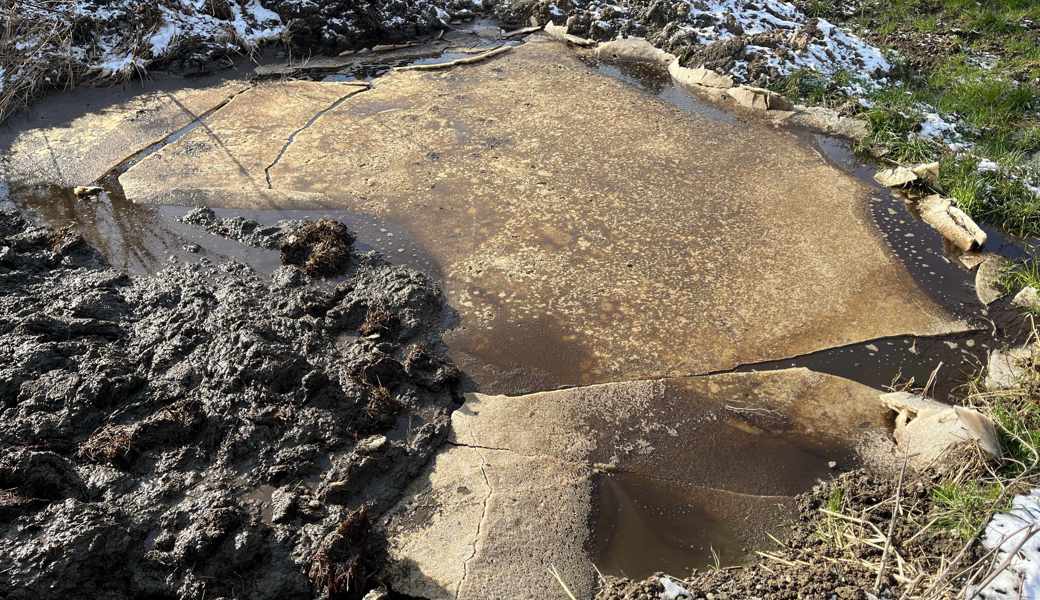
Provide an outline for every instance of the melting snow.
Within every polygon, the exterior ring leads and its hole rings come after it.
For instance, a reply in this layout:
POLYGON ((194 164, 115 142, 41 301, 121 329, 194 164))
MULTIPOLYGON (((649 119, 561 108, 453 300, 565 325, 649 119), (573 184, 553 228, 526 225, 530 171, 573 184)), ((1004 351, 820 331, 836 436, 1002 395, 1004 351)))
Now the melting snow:
POLYGON ((918 134, 922 137, 939 141, 944 141, 949 138, 958 136, 955 124, 949 122, 944 119, 937 113, 926 113, 918 134))
POLYGON ((995 550, 996 557, 993 564, 1002 564, 1011 554, 1009 566, 982 589, 969 591, 978 592, 977 597, 989 600, 1020 598, 1040 598, 1040 489, 1034 489, 1030 494, 1017 496, 1013 501, 1011 511, 994 516, 983 533, 982 544, 987 550, 995 550))
MULTIPOLYGON (((729 72, 739 79, 747 79, 747 61, 756 58, 773 67, 780 74, 785 75, 799 69, 811 69, 826 75, 833 75, 839 71, 846 71, 861 82, 850 86, 853 90, 862 92, 864 87, 872 87, 890 71, 891 65, 879 49, 825 20, 808 17, 792 4, 778 0, 686 0, 685 24, 679 23, 682 33, 694 34, 698 43, 704 45, 733 38, 740 32, 745 36, 757 34, 777 33, 785 39, 777 48, 757 45, 746 46, 744 55, 729 72)), ((626 15, 627 11, 591 0, 584 5, 593 19, 616 18, 626 15)))

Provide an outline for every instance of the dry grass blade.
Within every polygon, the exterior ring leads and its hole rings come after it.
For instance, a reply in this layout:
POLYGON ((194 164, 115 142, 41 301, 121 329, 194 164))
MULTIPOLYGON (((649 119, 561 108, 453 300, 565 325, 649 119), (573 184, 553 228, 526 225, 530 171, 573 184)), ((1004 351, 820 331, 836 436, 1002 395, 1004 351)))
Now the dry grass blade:
POLYGON ((555 565, 551 565, 548 569, 549 573, 553 576, 564 592, 571 600, 577 600, 576 596, 573 593, 566 584, 555 565))
MULTIPOLYGON (((898 518, 900 510, 900 504, 902 488, 909 459, 909 447, 904 452, 904 457, 897 484, 895 503, 886 538, 880 565, 874 587, 876 594, 880 589, 888 557, 892 544, 892 538, 896 522, 898 518)), ((933 373, 933 379, 938 370, 938 366, 933 373)))
POLYGON ((35 1, 15 0, 0 10, 4 28, 0 32, 0 123, 12 112, 29 101, 41 88, 71 83, 75 77, 71 64, 73 26, 75 21, 72 10, 74 4, 69 0, 41 0, 35 1))

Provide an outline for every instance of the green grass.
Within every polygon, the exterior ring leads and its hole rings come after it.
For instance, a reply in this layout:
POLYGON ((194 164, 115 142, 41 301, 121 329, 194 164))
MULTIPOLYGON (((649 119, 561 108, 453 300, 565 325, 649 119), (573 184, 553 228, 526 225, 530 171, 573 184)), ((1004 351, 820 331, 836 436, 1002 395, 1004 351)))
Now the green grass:
POLYGON ((797 102, 815 106, 836 106, 848 101, 849 97, 845 90, 856 81, 854 76, 846 70, 840 70, 828 77, 812 69, 798 69, 786 76, 769 83, 769 88, 797 102))
POLYGON ((1016 154, 995 155, 1002 168, 996 171, 979 171, 979 159, 946 157, 940 162, 939 190, 952 198, 960 208, 975 219, 996 225, 1015 235, 1036 235, 1040 230, 1040 198, 1031 192, 1016 174, 1017 165, 1022 159, 1016 154))
POLYGON ((992 513, 1006 507, 1000 502, 1002 487, 996 483, 982 483, 975 481, 966 482, 947 482, 939 484, 932 491, 936 523, 939 528, 949 531, 960 539, 967 541, 975 537, 984 527, 992 513))
MULTIPOLYGON (((917 55, 903 53, 895 62, 891 84, 870 94, 871 108, 862 115, 869 121, 870 133, 858 148, 892 162, 907 163, 943 160, 942 192, 954 197, 958 205, 975 219, 996 225, 1018 235, 1040 235, 1040 200, 1022 183, 1021 178, 1040 169, 1040 164, 1026 165, 1040 146, 1040 33, 1023 25, 1023 18, 1040 22, 1040 2, 1031 0, 875 0, 850 19, 852 28, 875 32, 874 41, 883 43, 917 35, 952 36, 949 55, 917 55), (957 115, 965 140, 973 144, 972 154, 999 163, 1002 172, 982 174, 972 170, 978 161, 954 160, 948 147, 915 136, 923 119, 922 107, 932 107, 943 115, 957 115)), ((830 99, 829 85, 808 75, 794 74, 782 92, 811 99, 830 99)), ((824 12, 819 3, 812 3, 809 11, 824 12)))

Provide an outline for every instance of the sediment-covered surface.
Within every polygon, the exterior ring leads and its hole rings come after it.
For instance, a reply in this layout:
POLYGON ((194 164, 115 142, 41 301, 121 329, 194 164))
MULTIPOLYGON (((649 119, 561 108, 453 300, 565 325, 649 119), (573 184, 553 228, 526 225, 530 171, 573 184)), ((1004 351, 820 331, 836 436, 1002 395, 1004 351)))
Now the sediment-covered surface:
MULTIPOLYGON (((707 109, 697 114, 685 113, 614 79, 591 71, 561 44, 532 41, 487 62, 435 73, 397 72, 312 120, 292 119, 298 129, 276 164, 265 170, 252 168, 285 144, 285 124, 268 118, 243 126, 242 114, 269 114, 274 92, 247 91, 183 138, 129 169, 120 179, 128 198, 137 202, 186 203, 195 189, 223 189, 222 205, 237 208, 273 208, 246 190, 271 184, 275 190, 323 194, 328 202, 403 225, 443 269, 450 299, 461 313, 461 326, 449 340, 467 372, 489 391, 531 391, 559 385, 708 372, 891 335, 949 333, 965 326, 924 295, 872 225, 866 207, 873 190, 832 165, 792 133, 707 109)), ((294 115, 292 95, 278 102, 294 115)))
POLYGON ((171 264, 155 277, 132 278, 108 267, 101 255, 74 233, 35 227, 13 212, 0 212, 0 559, 0 589, 4 598, 355 598, 373 584, 372 569, 381 563, 380 534, 370 534, 370 522, 389 506, 447 436, 457 370, 437 354, 437 325, 442 308, 438 287, 417 273, 350 250, 353 236, 333 222, 288 225, 266 231, 267 238, 280 240, 288 261, 322 265, 342 275, 335 283, 316 281, 294 266, 280 267, 268 280, 238 263, 171 264))
POLYGON ((561 598, 559 583, 546 570, 554 566, 577 597, 592 597, 599 583, 593 562, 609 573, 619 565, 647 567, 688 571, 711 562, 712 548, 728 563, 741 560, 748 548, 764 546, 763 531, 783 536, 784 524, 796 514, 794 495, 807 491, 832 468, 867 462, 883 470, 892 456, 882 408, 873 389, 839 378, 798 369, 772 372, 608 384, 513 397, 472 394, 453 416, 450 442, 387 518, 391 557, 390 578, 397 590, 428 598, 561 598), (657 502, 671 517, 640 506, 657 502), (623 496, 632 497, 636 507, 627 506, 623 496))

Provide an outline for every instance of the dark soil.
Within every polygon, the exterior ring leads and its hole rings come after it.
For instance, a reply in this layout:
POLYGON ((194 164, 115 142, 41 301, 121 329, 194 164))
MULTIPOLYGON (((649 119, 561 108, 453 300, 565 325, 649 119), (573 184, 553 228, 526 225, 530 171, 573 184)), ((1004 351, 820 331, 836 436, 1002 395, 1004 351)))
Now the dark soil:
POLYGON ((676 55, 683 66, 696 67, 702 66, 721 72, 730 72, 740 61, 747 62, 746 81, 763 87, 786 77, 775 64, 775 57, 784 57, 793 50, 802 50, 822 37, 816 19, 809 18, 797 31, 779 30, 752 33, 746 32, 733 15, 721 13, 691 15, 686 4, 660 0, 633 0, 621 8, 587 0, 563 0, 551 3, 546 0, 502 0, 494 6, 494 14, 502 23, 519 26, 532 18, 542 24, 549 22, 567 26, 567 33, 599 41, 630 37, 643 37, 659 48, 676 55), (699 38, 696 28, 710 28, 730 34, 726 39, 699 38), (553 13, 549 6, 556 6, 559 10, 553 13))
POLYGON ((128 598, 358 598, 377 584, 372 575, 380 568, 382 535, 371 526, 444 440, 456 398, 457 369, 441 356, 438 336, 443 296, 426 277, 369 255, 351 253, 339 283, 318 282, 296 267, 281 267, 267 281, 239 263, 172 264, 153 277, 132 278, 109 267, 99 253, 75 233, 35 227, 12 211, 0 216, 0 599, 128 598))
MULTIPOLYGON (((686 578, 681 573, 668 575, 690 593, 689 599, 831 600, 840 599, 899 598, 903 591, 889 575, 884 578, 880 590, 873 594, 876 572, 863 563, 879 565, 883 551, 864 544, 850 544, 845 551, 826 541, 827 516, 819 511, 826 507, 837 489, 843 498, 841 513, 868 519, 883 532, 888 531, 897 485, 897 477, 857 470, 821 484, 799 498, 799 516, 789 531, 776 535, 785 545, 773 552, 787 563, 763 558, 746 566, 696 571, 686 578)), ((928 514, 932 504, 933 481, 926 477, 908 476, 901 489, 902 515, 893 533, 893 548, 904 557, 911 557, 939 571, 938 557, 952 558, 962 548, 963 542, 945 531, 933 527, 920 536, 921 526, 916 519, 928 514)), ((658 600, 664 588, 656 576, 641 581, 609 577, 595 600, 658 600)), ((975 561, 970 551, 962 566, 975 561)), ((890 556, 888 573, 891 574, 892 560, 890 556)))

